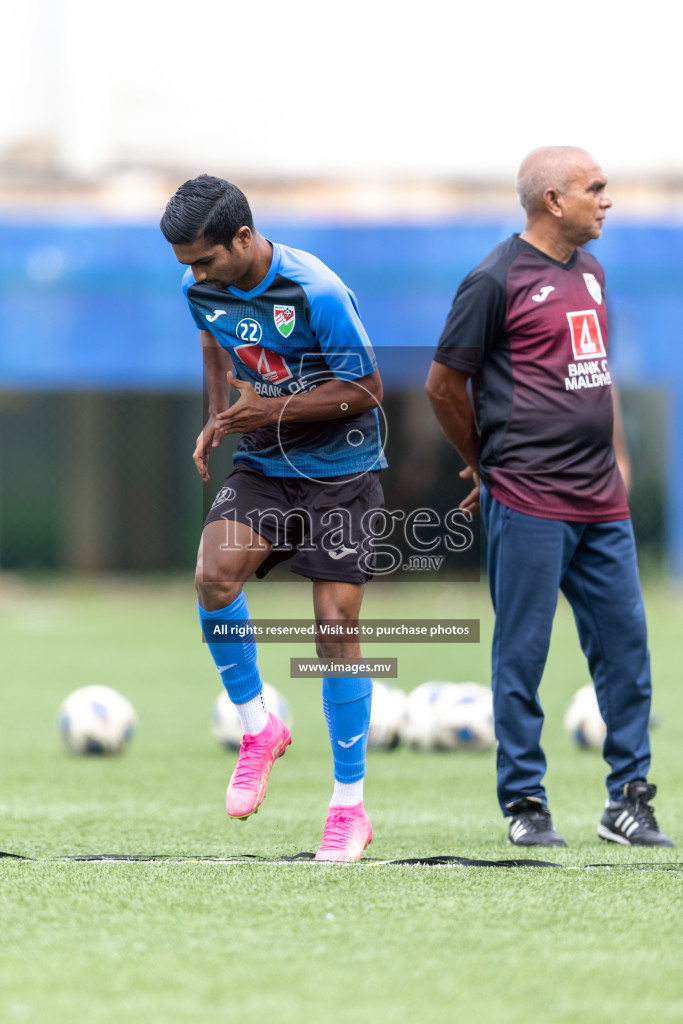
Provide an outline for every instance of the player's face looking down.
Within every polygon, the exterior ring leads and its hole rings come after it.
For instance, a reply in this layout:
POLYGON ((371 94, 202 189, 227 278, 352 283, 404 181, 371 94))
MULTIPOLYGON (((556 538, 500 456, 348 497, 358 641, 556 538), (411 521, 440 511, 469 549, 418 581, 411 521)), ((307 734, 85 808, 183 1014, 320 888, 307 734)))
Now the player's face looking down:
POLYGON ((612 205, 612 200, 606 188, 607 180, 601 167, 587 154, 577 156, 572 176, 562 192, 556 192, 554 199, 556 216, 561 216, 562 232, 566 240, 577 246, 584 245, 587 241, 600 237, 606 212, 612 205))
POLYGON ((246 292, 256 286, 263 278, 262 268, 255 266, 253 239, 252 231, 246 226, 239 229, 232 241, 230 250, 220 243, 211 243, 201 235, 191 243, 172 245, 178 261, 182 264, 190 266, 196 283, 204 282, 218 289, 224 289, 232 285, 246 292))

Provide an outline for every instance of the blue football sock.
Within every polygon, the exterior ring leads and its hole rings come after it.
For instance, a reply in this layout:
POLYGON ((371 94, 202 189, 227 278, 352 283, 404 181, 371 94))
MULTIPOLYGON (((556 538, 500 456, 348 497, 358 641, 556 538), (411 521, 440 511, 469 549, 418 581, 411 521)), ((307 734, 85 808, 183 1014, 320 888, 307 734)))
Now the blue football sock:
POLYGON ((335 780, 344 783, 352 783, 364 778, 366 769, 366 756, 370 718, 372 690, 372 678, 329 678, 325 677, 322 684, 323 706, 332 748, 335 780))
POLYGON ((198 604, 199 616, 203 634, 229 697, 234 704, 243 704, 259 695, 262 689, 262 683, 257 664, 256 645, 253 638, 253 630, 244 594, 243 591, 229 606, 210 612, 198 604))

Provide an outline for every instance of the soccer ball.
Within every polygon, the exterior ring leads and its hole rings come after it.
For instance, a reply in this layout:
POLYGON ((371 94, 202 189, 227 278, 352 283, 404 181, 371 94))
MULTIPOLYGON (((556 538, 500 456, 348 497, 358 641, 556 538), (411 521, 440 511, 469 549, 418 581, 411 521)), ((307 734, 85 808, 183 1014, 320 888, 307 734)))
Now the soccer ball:
POLYGON ((368 748, 392 750, 399 744, 407 706, 407 696, 403 690, 375 680, 373 685, 371 712, 368 740, 368 748))
MULTIPOLYGON (((243 736, 243 732, 237 709, 228 696, 224 689, 213 704, 210 727, 211 734, 224 746, 229 750, 238 750, 243 736)), ((289 704, 281 693, 273 685, 263 682, 263 696, 267 709, 282 720, 291 728, 292 718, 289 704)))
POLYGON ((488 750, 495 746, 491 690, 481 684, 469 682, 431 681, 418 687, 409 694, 404 739, 414 747, 421 750, 488 750))
POLYGON ((451 687, 453 683, 441 681, 429 681, 418 686, 409 693, 407 698, 405 718, 402 730, 402 738, 406 743, 419 750, 434 750, 435 724, 436 720, 435 707, 439 701, 443 686, 451 687))
POLYGON ((137 725, 137 715, 131 703, 117 691, 105 685, 88 685, 72 692, 61 704, 58 715, 58 726, 63 739, 69 750, 77 754, 112 754, 121 752, 131 740, 137 725))
POLYGON ((492 694, 490 689, 475 682, 464 682, 442 686, 438 701, 433 704, 435 717, 433 741, 436 750, 458 750, 487 751, 495 746, 496 741, 494 728, 492 694))
POLYGON ((606 735, 606 727, 600 713, 593 684, 587 684, 578 689, 571 699, 564 715, 564 730, 575 742, 580 748, 601 751, 606 735))

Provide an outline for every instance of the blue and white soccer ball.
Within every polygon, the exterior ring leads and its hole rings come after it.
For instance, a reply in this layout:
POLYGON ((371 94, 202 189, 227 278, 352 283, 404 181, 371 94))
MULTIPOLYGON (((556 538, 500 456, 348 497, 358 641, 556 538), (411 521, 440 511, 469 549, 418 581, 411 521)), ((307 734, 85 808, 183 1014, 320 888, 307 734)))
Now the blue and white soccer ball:
POLYGON ((121 752, 129 743, 137 728, 137 715, 130 701, 119 692, 105 685, 88 685, 72 692, 61 704, 58 715, 58 726, 62 737, 69 750, 76 754, 93 754, 108 755, 121 752))
POLYGON ((493 718, 492 695, 489 688, 474 682, 431 681, 418 687, 408 696, 407 721, 404 731, 405 740, 419 750, 484 751, 492 749, 496 742, 493 718))
MULTIPOLYGON (((211 717, 210 730, 213 737, 229 750, 238 750, 243 736, 243 732, 237 709, 228 696, 227 692, 223 690, 214 702, 211 717)), ((292 722, 292 716, 290 707, 284 696, 271 684, 263 682, 263 695, 267 709, 282 720, 291 728, 292 722)))
POLYGON ((381 749, 388 750, 393 749, 399 744, 406 717, 408 699, 407 695, 402 689, 374 680, 373 687, 371 713, 368 740, 368 747, 372 749, 381 749))
POLYGON ((564 717, 564 730, 580 748, 601 751, 606 735, 606 727, 600 713, 593 683, 582 686, 574 693, 566 709, 564 717))
POLYGON ((416 749, 425 751, 434 749, 435 725, 435 707, 439 700, 443 686, 451 686, 455 684, 440 681, 430 681, 420 685, 408 693, 405 719, 402 731, 402 739, 409 745, 416 749))
POLYGON ((491 689, 475 682, 462 682, 443 687, 438 701, 435 706, 434 747, 438 750, 486 751, 495 747, 496 740, 494 726, 492 696, 491 689))

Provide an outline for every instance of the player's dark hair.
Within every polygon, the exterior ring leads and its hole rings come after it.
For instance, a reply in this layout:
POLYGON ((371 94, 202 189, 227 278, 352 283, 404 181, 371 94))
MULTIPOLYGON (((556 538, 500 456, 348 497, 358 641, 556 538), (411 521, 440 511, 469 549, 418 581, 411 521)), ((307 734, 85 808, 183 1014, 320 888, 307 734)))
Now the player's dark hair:
POLYGON ((221 244, 229 251, 232 247, 232 241, 239 229, 245 225, 254 230, 253 218, 247 199, 238 187, 223 179, 204 174, 184 182, 168 202, 160 223, 161 232, 171 244, 190 244, 203 235, 210 244, 221 244))

